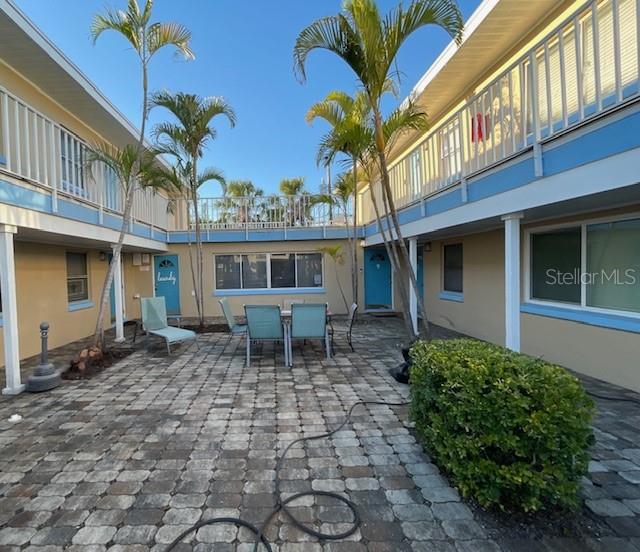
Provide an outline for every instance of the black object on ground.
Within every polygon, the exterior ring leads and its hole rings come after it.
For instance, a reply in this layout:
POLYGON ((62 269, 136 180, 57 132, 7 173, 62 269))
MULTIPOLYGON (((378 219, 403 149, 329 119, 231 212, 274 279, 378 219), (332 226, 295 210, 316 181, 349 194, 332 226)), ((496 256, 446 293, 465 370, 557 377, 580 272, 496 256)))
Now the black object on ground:
POLYGON ((205 526, 217 524, 231 524, 249 529, 255 534, 254 552, 256 552, 261 542, 269 552, 273 550, 264 534, 266 529, 277 514, 281 511, 285 512, 296 527, 303 532, 321 540, 342 540, 353 534, 359 528, 361 521, 356 504, 338 493, 323 491, 307 491, 294 494, 285 499, 281 499, 279 473, 289 450, 299 443, 327 438, 342 430, 349 422, 355 408, 362 405, 372 405, 397 407, 408 406, 410 402, 394 403, 382 401, 358 401, 351 406, 343 422, 334 429, 324 434, 300 438, 293 441, 286 447, 276 464, 275 471, 275 490, 276 506, 259 527, 239 518, 231 517, 219 517, 201 521, 184 531, 174 539, 165 551, 168 552, 174 548, 188 535, 205 526), (341 533, 335 534, 323 533, 311 528, 296 518, 293 512, 288 508, 288 504, 304 496, 324 496, 341 502, 352 511, 353 518, 351 527, 341 533))
POLYGON ((410 355, 410 348, 402 348, 402 354, 405 361, 398 367, 389 369, 389 373, 398 383, 408 384, 410 380, 410 369, 412 362, 410 355))

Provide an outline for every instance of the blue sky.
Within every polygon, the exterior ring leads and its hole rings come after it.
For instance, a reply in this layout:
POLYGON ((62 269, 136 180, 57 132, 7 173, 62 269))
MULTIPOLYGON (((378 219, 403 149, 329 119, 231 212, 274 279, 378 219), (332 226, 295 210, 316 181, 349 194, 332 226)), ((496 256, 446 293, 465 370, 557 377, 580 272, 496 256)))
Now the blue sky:
MULTIPOLYGON (((192 47, 196 55, 195 61, 187 62, 165 51, 153 60, 150 72, 150 90, 164 89, 195 93, 205 96, 223 96, 234 108, 238 117, 238 125, 232 130, 223 118, 215 122, 219 134, 206 153, 203 166, 215 166, 223 171, 227 179, 249 179, 267 192, 275 192, 281 178, 303 176, 308 190, 317 191, 324 172, 314 164, 317 144, 326 127, 320 120, 310 126, 303 120, 308 107, 334 89, 341 89, 353 94, 357 87, 353 74, 336 56, 323 52, 312 53, 307 66, 308 80, 302 85, 295 79, 292 69, 292 48, 299 31, 317 18, 335 13, 340 10, 341 0, 246 0, 155 0, 154 20, 176 21, 188 27, 193 34, 192 47)), ((18 4, 44 32, 103 92, 126 116, 139 126, 140 96, 140 79, 136 56, 116 33, 104 34, 95 46, 90 42, 89 29, 92 15, 107 6, 124 7, 127 0, 16 0, 18 4)), ((406 95, 449 41, 446 33, 434 27, 426 27, 412 36, 400 52, 398 66, 402 74, 399 100, 406 95)), ((481 0, 458 0, 466 20, 481 0)), ((202 195, 220 195, 218 184, 207 184, 201 191, 202 195)), ((397 4, 397 0, 378 0, 381 10, 386 11, 397 4)), ((165 112, 156 109, 151 116, 152 124, 167 117, 165 112)))

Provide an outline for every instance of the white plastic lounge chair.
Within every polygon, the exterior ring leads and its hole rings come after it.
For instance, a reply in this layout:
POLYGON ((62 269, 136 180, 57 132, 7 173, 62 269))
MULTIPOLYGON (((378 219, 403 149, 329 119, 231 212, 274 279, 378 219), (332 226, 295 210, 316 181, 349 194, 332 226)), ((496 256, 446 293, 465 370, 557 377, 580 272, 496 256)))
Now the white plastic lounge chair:
POLYGON ((141 298, 141 308, 143 329, 146 333, 163 338, 166 342, 168 354, 171 355, 171 345, 177 343, 194 340, 199 350, 196 333, 190 330, 169 326, 167 322, 167 317, 165 301, 164 297, 141 298))

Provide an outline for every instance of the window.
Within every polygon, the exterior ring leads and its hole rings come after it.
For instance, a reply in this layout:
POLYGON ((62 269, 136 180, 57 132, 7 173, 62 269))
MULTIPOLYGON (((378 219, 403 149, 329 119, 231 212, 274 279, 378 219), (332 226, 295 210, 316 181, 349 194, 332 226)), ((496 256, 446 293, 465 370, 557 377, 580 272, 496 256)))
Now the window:
POLYGON ((443 287, 444 291, 459 293, 463 292, 463 245, 459 243, 457 244, 451 244, 443 246, 443 287))
POLYGON ((68 300, 70 303, 80 301, 85 301, 89 299, 88 290, 87 256, 83 253, 72 253, 68 252, 66 255, 67 273, 67 284, 68 300))
POLYGON ((216 289, 241 289, 241 273, 240 269, 241 263, 241 255, 216 255, 215 257, 216 289))
POLYGON ((625 220, 587 223, 574 227, 551 231, 531 234, 530 243, 530 298, 534 300, 561 302, 588 309, 610 310, 640 313, 640 247, 640 218, 625 220))
POLYGON ((267 267, 266 254, 249 254, 245 255, 242 255, 242 288, 248 289, 263 288, 267 288, 267 267))
POLYGON ((585 280, 586 290, 586 305, 590 307, 640 312, 640 232, 640 219, 588 225, 586 229, 586 260, 587 272, 585 280))
POLYGON ((230 255, 215 255, 215 284, 217 290, 266 289, 309 288, 322 287, 323 281, 322 254, 318 253, 275 253, 271 254, 258 253, 254 254, 230 255))
POLYGON ((531 235, 531 297, 537 299, 575 303, 580 303, 581 295, 579 276, 581 265, 581 227, 531 235))
POLYGON ((275 288, 279 288, 296 287, 295 276, 295 254, 285 254, 271 254, 271 285, 275 288))
POLYGON ((296 254, 296 265, 297 287, 318 287, 322 286, 322 257, 320 253, 307 253, 303 254, 296 254))

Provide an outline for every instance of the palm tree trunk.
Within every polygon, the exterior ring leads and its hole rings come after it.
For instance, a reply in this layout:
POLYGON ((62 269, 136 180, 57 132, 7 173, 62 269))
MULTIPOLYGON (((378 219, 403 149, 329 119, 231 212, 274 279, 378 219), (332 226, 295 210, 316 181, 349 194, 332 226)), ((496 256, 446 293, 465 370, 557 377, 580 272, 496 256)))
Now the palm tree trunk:
POLYGON ((358 304, 358 285, 359 275, 358 270, 357 247, 357 181, 357 159, 353 157, 353 167, 352 165, 354 183, 353 200, 353 235, 351 247, 351 251, 353 263, 352 285, 353 287, 353 299, 354 303, 358 304))
MULTIPOLYGON (((109 292, 114 276, 116 261, 120 260, 122 247, 125 237, 129 229, 133 201, 135 194, 136 182, 130 182, 128 183, 123 183, 126 191, 121 230, 116 244, 113 248, 112 258, 102 287, 100 304, 94 334, 94 345, 104 350, 104 318, 108 302, 109 292)), ((146 55, 146 50, 144 50, 141 59, 143 102, 140 132, 137 144, 137 148, 138 156, 140 156, 143 148, 145 136, 148 107, 148 79, 146 55)), ((146 44, 146 36, 142 39, 146 44)))
POLYGON ((94 345, 100 349, 104 349, 104 320, 109 300, 109 292, 114 279, 115 267, 120 259, 123 243, 128 230, 129 222, 132 206, 132 202, 129 198, 133 196, 133 184, 127 188, 129 191, 125 196, 125 206, 122 224, 119 235, 118 240, 113 248, 112 257, 103 284, 101 292, 98 313, 94 334, 94 345))
POLYGON ((341 295, 347 312, 349 311, 349 305, 345 295, 344 290, 340 281, 338 268, 338 264, 337 259, 334 258, 334 266, 336 279, 339 289, 341 295))
MULTIPOLYGON (((196 276, 196 270, 194 266, 194 262, 192 249, 191 232, 189 218, 190 218, 189 211, 187 211, 187 240, 189 261, 193 287, 194 293, 197 293, 196 276)), ((199 308, 199 304, 196 297, 196 305, 197 313, 199 308)), ((188 199, 189 202, 192 199, 188 199)))
MULTIPOLYGON (((384 139, 382 128, 382 117, 379 110, 375 109, 374 114, 376 137, 376 141, 383 194, 386 198, 386 202, 388 206, 387 217, 391 219, 396 236, 395 237, 398 244, 399 261, 405 265, 413 291, 417 299, 418 310, 422 316, 423 330, 425 338, 429 339, 430 332, 423 302, 419 300, 420 296, 419 289, 416 276, 409 260, 409 255, 402 234, 400 225, 391 190, 386 159, 384 139)), ((407 311, 409 311, 409 306, 407 302, 407 311)))
MULTIPOLYGON (((388 238, 381 219, 379 207, 375 194, 372 189, 371 197, 378 226, 379 226, 385 249, 392 265, 392 269, 398 273, 397 261, 393 247, 393 237, 390 230, 389 238, 388 238)), ((405 282, 400 280, 398 284, 403 308, 403 319, 407 333, 411 342, 415 341, 415 333, 408 308, 408 296, 405 282)))

